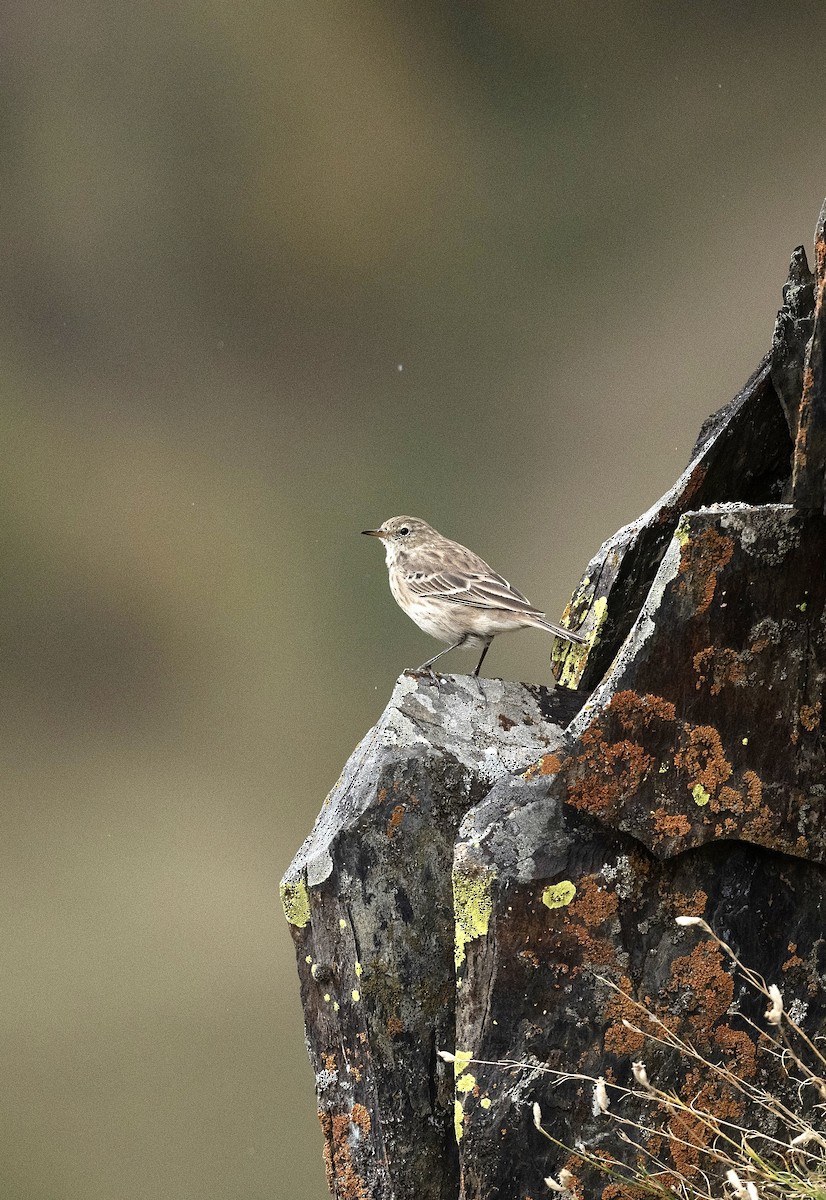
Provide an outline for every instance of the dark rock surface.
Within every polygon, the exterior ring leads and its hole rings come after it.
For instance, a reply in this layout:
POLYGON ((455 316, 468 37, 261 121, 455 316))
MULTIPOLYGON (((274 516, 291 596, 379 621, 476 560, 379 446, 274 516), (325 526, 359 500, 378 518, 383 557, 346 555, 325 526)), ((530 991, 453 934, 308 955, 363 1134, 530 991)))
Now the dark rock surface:
MULTIPOLYGON (((487 934, 469 946, 457 1004, 457 1051, 490 1062, 504 1059, 626 1081, 644 1042, 617 1022, 635 1013, 600 977, 672 1020, 677 1033, 734 1066, 747 1059, 755 1079, 776 1076, 775 1062, 759 1052, 758 1038, 729 1008, 738 999, 757 1018, 754 994, 734 983, 730 966, 712 944, 673 924, 677 915, 699 915, 765 975, 807 1005, 807 1019, 822 1029, 826 1015, 826 871, 826 780, 821 709, 826 675, 826 518, 803 517, 788 506, 727 505, 688 514, 680 522, 637 621, 608 675, 568 728, 573 743, 538 759, 520 778, 503 779, 460 825, 455 870, 486 883, 487 934)), ((530 1105, 539 1100, 552 1133, 571 1147, 578 1138, 622 1155, 622 1144, 607 1137, 604 1118, 590 1114, 591 1087, 553 1089, 542 1073, 470 1066, 474 1087, 464 1097, 462 1115, 463 1197, 535 1194, 544 1176, 567 1165, 590 1195, 601 1195, 595 1180, 533 1130, 530 1105)), ((685 1062, 648 1063, 687 1099, 702 1083, 685 1062)), ((757 1124, 761 1114, 731 1100, 736 1119, 757 1124)))
POLYGON ((815 238, 815 272, 813 333, 805 350, 798 427, 794 453, 793 502, 801 510, 826 513, 826 227, 826 203, 824 203, 817 226, 815 238))
POLYGON ((527 768, 540 746, 548 753, 561 749, 565 737, 558 721, 570 718, 571 697, 535 687, 484 679, 406 674, 399 678, 385 714, 354 752, 282 883, 282 898, 296 946, 309 1049, 315 1070, 329 1184, 337 1197, 455 1198, 459 1171, 453 1121, 453 1075, 436 1056, 436 1050, 454 1042, 454 925, 451 874, 455 837, 461 817, 503 776, 527 768))

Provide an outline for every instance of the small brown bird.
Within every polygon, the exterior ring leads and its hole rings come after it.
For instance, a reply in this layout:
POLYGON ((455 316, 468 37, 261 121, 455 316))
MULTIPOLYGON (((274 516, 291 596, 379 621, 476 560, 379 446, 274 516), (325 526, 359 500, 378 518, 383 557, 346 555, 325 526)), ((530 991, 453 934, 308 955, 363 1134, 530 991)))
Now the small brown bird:
POLYGON ((583 643, 583 637, 546 620, 543 613, 533 607, 523 595, 479 557, 464 546, 443 536, 423 520, 415 517, 399 516, 385 521, 379 528, 361 531, 366 535, 381 538, 384 543, 391 592, 401 608, 424 632, 449 645, 420 666, 419 671, 430 670, 440 656, 459 647, 484 647, 473 675, 478 675, 493 638, 497 634, 529 627, 541 628, 572 642, 583 643))

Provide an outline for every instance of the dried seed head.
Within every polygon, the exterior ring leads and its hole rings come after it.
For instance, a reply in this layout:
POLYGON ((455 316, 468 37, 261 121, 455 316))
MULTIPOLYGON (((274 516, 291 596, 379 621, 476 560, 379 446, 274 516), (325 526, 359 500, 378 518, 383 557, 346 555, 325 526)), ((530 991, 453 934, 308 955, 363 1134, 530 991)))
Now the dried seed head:
POLYGON ((682 915, 675 918, 677 925, 684 927, 701 925, 703 926, 707 924, 701 917, 682 915))
POLYGON ((599 1112, 606 1113, 609 1108, 609 1101, 604 1077, 599 1077, 596 1082, 594 1089, 593 1104, 593 1111, 595 1116, 599 1112))
POLYGON ((558 1193, 568 1190, 551 1177, 545 1177, 544 1181, 547 1187, 552 1191, 558 1193))
POLYGON ((747 1182, 746 1187, 746 1193, 750 1200, 760 1200, 758 1191, 756 1185, 752 1182, 747 1182))
POLYGON ((440 1058, 445 1062, 451 1064, 455 1063, 456 1059, 455 1055, 447 1051, 443 1050, 438 1050, 437 1053, 440 1058))
POLYGON ((726 1179, 738 1200, 748 1200, 748 1192, 734 1169, 729 1169, 726 1173, 726 1179))
POLYGON ((532 1107, 533 1119, 533 1123, 538 1130, 542 1130, 542 1114, 540 1106, 538 1102, 534 1102, 532 1107))
POLYGON ((650 1086, 645 1065, 643 1061, 632 1061, 632 1067, 633 1077, 637 1084, 645 1088, 651 1087, 650 1086))
POLYGON ((575 1177, 571 1171, 566 1168, 562 1168, 558 1173, 558 1179, 563 1188, 569 1189, 575 1181, 575 1177))
POLYGON ((783 1002, 781 993, 777 985, 773 984, 769 986, 770 1006, 766 1011, 764 1015, 769 1024, 775 1026, 779 1025, 781 1021, 783 1013, 783 1002))

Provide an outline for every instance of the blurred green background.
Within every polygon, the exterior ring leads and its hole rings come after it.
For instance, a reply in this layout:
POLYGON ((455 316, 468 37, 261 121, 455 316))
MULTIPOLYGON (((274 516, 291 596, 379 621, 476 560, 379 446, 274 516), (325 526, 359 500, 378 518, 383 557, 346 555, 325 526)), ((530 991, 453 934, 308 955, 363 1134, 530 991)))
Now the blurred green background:
MULTIPOLYGON (((276 885, 352 747, 381 711, 397 674, 437 649, 391 602, 380 548, 357 532, 401 511, 420 515, 477 550, 555 617, 599 542, 654 501, 681 470, 703 417, 734 394, 768 347, 790 250, 810 238, 826 185, 822 70, 826 11, 821 3, 602 3, 271 0, 267 2, 28 2, 6 6, 2 49, 2 136, 3 755, 0 1195, 11 1200, 322 1200, 326 1193, 291 945, 276 885)), ((547 681, 549 639, 534 630, 494 643, 487 673, 547 681)))

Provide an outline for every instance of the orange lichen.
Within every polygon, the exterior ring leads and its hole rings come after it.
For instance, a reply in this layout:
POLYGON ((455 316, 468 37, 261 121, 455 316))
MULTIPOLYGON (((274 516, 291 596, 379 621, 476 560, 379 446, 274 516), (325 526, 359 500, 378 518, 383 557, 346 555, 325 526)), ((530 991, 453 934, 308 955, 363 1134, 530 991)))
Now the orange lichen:
POLYGON ((698 615, 704 613, 711 605, 720 574, 729 563, 734 553, 734 543, 731 538, 725 537, 712 528, 707 528, 695 536, 690 536, 682 546, 679 570, 683 577, 680 584, 680 591, 690 597, 695 606, 698 615))
POLYGON ((693 1117, 682 1111, 671 1115, 667 1126, 669 1134, 668 1149, 678 1173, 685 1178, 690 1180, 697 1174, 701 1157, 709 1142, 709 1135, 702 1120, 698 1117, 693 1117))
POLYGON ((743 773, 743 781, 746 786, 746 791, 750 811, 760 807, 762 803, 762 782, 753 770, 748 770, 743 773))
POLYGON ((695 1033, 707 1041, 714 1025, 727 1011, 733 996, 733 979, 722 967, 723 955, 714 942, 700 942, 688 955, 676 958, 672 963, 670 990, 693 993, 695 1000, 694 1011, 689 1018, 689 1023, 695 1033))
POLYGON ((676 713, 675 707, 673 703, 653 694, 640 695, 632 690, 625 690, 615 694, 610 700, 606 711, 618 719, 622 727, 629 732, 648 727, 656 719, 667 722, 674 721, 676 713))
POLYGON ((820 722, 821 710, 821 704, 819 700, 814 706, 804 705, 800 708, 799 715, 801 723, 807 731, 812 732, 817 728, 820 722))
POLYGON ((668 897, 671 908, 675 916, 683 915, 692 916, 702 916, 706 909, 708 898, 704 890, 699 890, 692 894, 675 892, 668 897))
POLYGON ((740 1078, 751 1079, 756 1075, 756 1047, 754 1042, 744 1030, 735 1030, 730 1025, 724 1024, 717 1027, 714 1032, 714 1039, 720 1047, 732 1060, 732 1066, 736 1068, 736 1073, 740 1078))
POLYGON ((526 949, 519 951, 517 957, 533 969, 538 969, 540 964, 538 956, 535 951, 526 949))
POLYGON ((592 937, 583 925, 573 924, 569 927, 569 932, 582 951, 583 962, 593 966, 604 966, 613 965, 616 961, 616 948, 612 940, 592 937))
POLYGON ((369 1135, 371 1128, 371 1119, 368 1110, 363 1104, 356 1102, 352 1106, 351 1117, 352 1123, 356 1125, 361 1131, 364 1136, 369 1135))
MULTIPOLYGON (((712 798, 710 802, 710 811, 715 812, 725 811, 741 813, 743 810, 743 798, 740 792, 735 789, 728 786, 722 786, 716 797, 712 798)), ((730 826, 734 827, 733 821, 730 826)))
POLYGON ((387 1025, 387 1031, 392 1036, 397 1036, 405 1031, 405 1027, 401 1019, 396 1015, 392 1015, 388 1018, 387 1025))
POLYGON ((584 733, 581 739, 582 753, 571 762, 574 777, 570 780, 567 799, 574 808, 586 810, 596 814, 608 814, 614 811, 623 800, 635 794, 655 761, 638 743, 630 741, 608 742, 600 730, 593 727, 584 733))
POLYGON ((559 771, 562 761, 559 755, 555 753, 550 753, 543 756, 530 766, 523 774, 523 778, 528 781, 539 776, 547 776, 556 774, 559 771))
POLYGON ((406 813, 406 809, 404 804, 398 804, 393 809, 387 824, 386 835, 388 840, 392 840, 396 833, 406 813))
MULTIPOLYGON (((709 1074, 703 1067, 697 1067, 688 1072, 679 1090, 680 1095, 687 1105, 699 1113, 707 1113, 724 1122, 738 1122, 742 1116, 744 1106, 736 1090, 724 1082, 709 1074)), ((668 1129, 670 1136, 667 1147, 676 1168, 687 1178, 691 1179, 698 1170, 713 1136, 713 1132, 706 1119, 683 1109, 669 1114, 668 1129)))
POLYGON ((728 648, 708 647, 694 655, 693 660, 694 669, 698 676, 696 687, 697 691, 710 679, 710 693, 717 696, 725 685, 736 686, 745 682, 746 676, 745 666, 737 652, 728 648))
POLYGON ((685 726, 680 732, 679 747, 674 757, 675 766, 687 775, 687 787, 690 792, 699 784, 713 797, 717 790, 730 776, 733 771, 725 756, 719 732, 713 726, 685 726))
POLYGON ((660 807, 652 813, 653 824, 656 832, 663 837, 677 837, 687 835, 691 830, 691 825, 685 814, 670 814, 660 807))
POLYGON ((584 1196, 581 1180, 577 1174, 577 1168, 581 1167, 582 1159, 578 1156, 570 1156, 563 1165, 563 1168, 570 1174, 571 1178, 568 1185, 568 1189, 577 1200, 583 1200, 584 1196))
POLYGON ((362 1105, 356 1104, 353 1108, 353 1114, 334 1114, 319 1110, 318 1115, 324 1135, 325 1142, 323 1154, 328 1187, 331 1192, 342 1200, 369 1200, 369 1193, 366 1185, 354 1166, 349 1140, 352 1124, 356 1125, 364 1134, 370 1131, 370 1116, 362 1105))
POLYGON ((617 982, 621 991, 613 993, 606 1007, 605 1017, 609 1024, 604 1035, 604 1048, 607 1052, 620 1056, 625 1056, 639 1053, 645 1042, 644 1034, 634 1032, 621 1023, 624 1019, 633 1024, 639 1026, 642 1015, 639 1008, 630 995, 632 984, 628 977, 624 976, 617 982))
POLYGON ((569 905, 570 917, 590 927, 598 926, 617 914, 619 903, 616 893, 605 888, 594 874, 578 879, 576 899, 569 905))
POLYGON ((613 1182, 605 1187, 601 1194, 601 1200, 643 1200, 650 1195, 647 1189, 631 1184, 613 1182))

